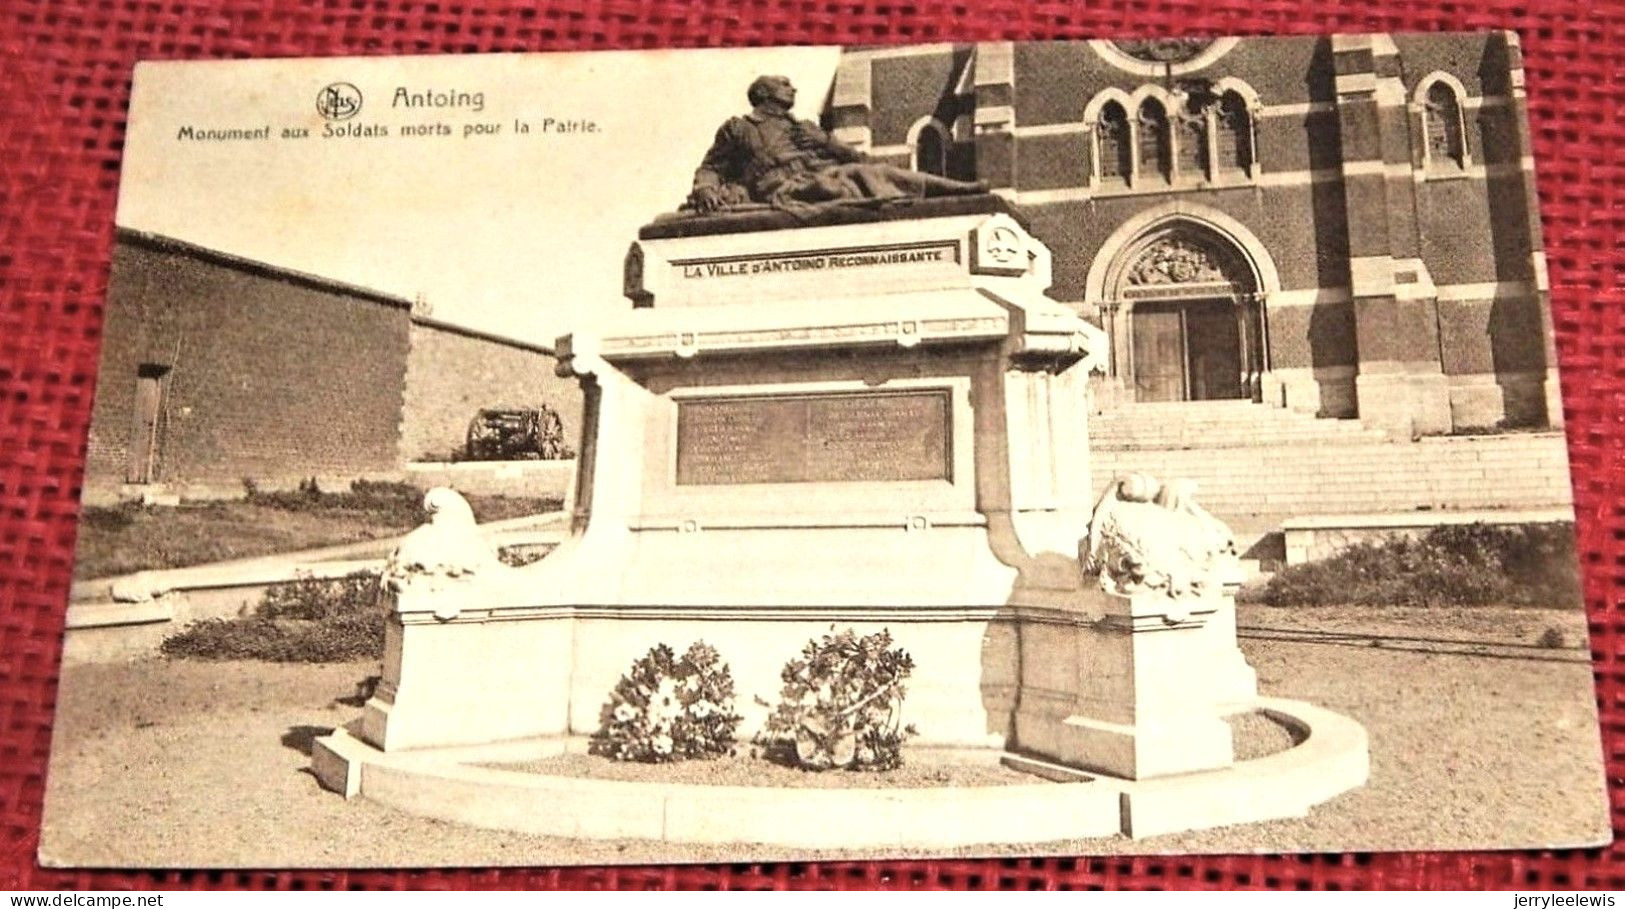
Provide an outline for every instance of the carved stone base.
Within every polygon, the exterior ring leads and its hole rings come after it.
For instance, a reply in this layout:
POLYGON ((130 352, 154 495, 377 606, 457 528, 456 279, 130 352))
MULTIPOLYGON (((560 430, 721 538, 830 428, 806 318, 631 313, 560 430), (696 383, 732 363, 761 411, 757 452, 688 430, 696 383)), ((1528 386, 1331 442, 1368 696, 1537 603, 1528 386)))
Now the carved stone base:
POLYGON ((1236 612, 1232 586, 1224 597, 1220 598, 1220 604, 1202 629, 1203 648, 1208 655, 1211 676, 1205 688, 1209 693, 1213 704, 1223 713, 1231 713, 1253 703, 1258 697, 1257 673, 1247 661, 1237 643, 1236 612))
POLYGON ((1016 717, 1016 748, 1063 764, 1131 779, 1146 779, 1231 766, 1234 760, 1231 733, 1222 716, 1234 702, 1251 701, 1257 682, 1234 646, 1233 605, 1228 596, 1212 595, 1177 603, 1159 592, 1123 597, 1091 591, 1081 610, 1050 616, 1050 621, 1025 628, 1021 644, 1022 694, 1016 717))
MULTIPOLYGON (((478 613, 449 622, 440 622, 422 612, 394 613, 387 622, 383 678, 376 693, 363 707, 361 738, 384 751, 486 743, 567 732, 573 623, 566 616, 540 616, 528 622, 490 622, 478 613)), ((465 597, 467 607, 481 603, 476 585, 442 594, 465 597)))
MULTIPOLYGON (((1124 725, 1073 715, 1056 722, 1051 717, 1038 720, 1044 727, 1042 745, 1028 745, 1022 750, 1037 753, 1060 763, 1123 778, 1140 780, 1229 767, 1233 762, 1233 745, 1229 726, 1222 719, 1206 716, 1192 716, 1164 725, 1124 725)), ((1038 731, 1029 715, 1029 725, 1019 727, 1031 734, 1038 731)))
POLYGON ((1396 439, 1448 433, 1452 429, 1449 390, 1446 378, 1442 373, 1397 373, 1358 374, 1355 382, 1359 416, 1362 424, 1385 430, 1396 439))

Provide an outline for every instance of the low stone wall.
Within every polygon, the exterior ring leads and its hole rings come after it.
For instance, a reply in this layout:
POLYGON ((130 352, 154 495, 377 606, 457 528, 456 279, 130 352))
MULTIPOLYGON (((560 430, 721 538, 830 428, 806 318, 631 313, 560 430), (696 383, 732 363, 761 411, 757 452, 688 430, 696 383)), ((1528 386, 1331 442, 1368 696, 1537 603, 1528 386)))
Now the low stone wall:
MULTIPOLYGON (((323 492, 347 491, 354 482, 406 482, 423 489, 446 485, 466 494, 564 498, 573 484, 575 460, 544 460, 471 462, 413 462, 398 470, 350 474, 312 473, 256 478, 253 486, 262 491, 294 490, 313 479, 323 492)), ((241 480, 231 482, 132 484, 86 488, 82 496, 83 505, 107 507, 132 500, 157 505, 175 505, 182 502, 244 499, 248 489, 241 480)))
POLYGON ((574 481, 576 460, 495 461, 489 462, 413 462, 406 465, 406 482, 424 489, 440 486, 448 486, 464 494, 567 498, 574 481))
POLYGON ((355 571, 377 571, 377 561, 356 561, 278 566, 267 564, 215 571, 213 577, 203 572, 143 602, 93 601, 70 604, 67 616, 63 658, 64 664, 129 661, 156 655, 163 641, 198 620, 240 617, 251 613, 271 586, 308 578, 341 578, 355 571))
MULTIPOLYGON (((230 618, 249 614, 257 607, 270 587, 305 579, 338 579, 355 572, 378 573, 389 552, 400 542, 397 537, 291 553, 86 581, 74 583, 66 616, 64 663, 111 662, 144 658, 157 653, 163 640, 197 620, 230 618)), ((491 545, 545 556, 563 539, 564 530, 534 516, 482 524, 491 545)))
MULTIPOLYGON (((81 496, 82 505, 106 507, 128 502, 139 502, 147 505, 172 506, 187 502, 241 500, 248 495, 248 487, 241 479, 232 481, 138 484, 124 484, 116 486, 86 487, 81 496)), ((402 481, 402 472, 398 470, 347 474, 317 473, 292 474, 252 478, 253 488, 263 492, 296 490, 313 480, 319 489, 326 492, 340 492, 349 490, 355 482, 389 483, 402 481)))
POLYGON ((1574 522, 1573 510, 1565 508, 1508 510, 1442 511, 1378 514, 1327 515, 1290 519, 1283 523, 1286 565, 1292 565, 1329 557, 1346 548, 1362 542, 1375 542, 1395 536, 1418 540, 1435 527, 1477 523, 1503 525, 1574 522))

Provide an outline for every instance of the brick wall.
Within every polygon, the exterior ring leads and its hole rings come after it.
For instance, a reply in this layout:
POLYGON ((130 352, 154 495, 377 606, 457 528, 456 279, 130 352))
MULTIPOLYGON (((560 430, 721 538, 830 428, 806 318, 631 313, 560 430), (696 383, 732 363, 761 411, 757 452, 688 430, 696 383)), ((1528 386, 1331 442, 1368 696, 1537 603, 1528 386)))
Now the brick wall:
POLYGON ((954 98, 953 88, 970 61, 971 47, 962 45, 950 48, 944 47, 940 54, 918 55, 895 59, 876 59, 871 67, 872 91, 874 98, 885 98, 887 102, 872 109, 870 117, 873 144, 879 146, 903 144, 906 140, 909 128, 922 117, 934 116, 946 126, 950 126, 958 115, 971 113, 974 106, 969 98, 954 98))
POLYGON ((234 484, 245 478, 282 483, 302 476, 375 474, 395 470, 408 327, 405 302, 334 282, 279 270, 163 238, 122 231, 115 248, 85 485, 91 488, 115 487, 126 479, 139 375, 162 376, 155 480, 164 483, 234 484))
POLYGON ((1345 301, 1299 306, 1274 307, 1269 312, 1271 367, 1277 369, 1320 368, 1351 365, 1355 362, 1353 305, 1345 301))
POLYGON ((1407 92, 1413 91, 1419 81, 1434 71, 1444 72, 1460 80, 1471 95, 1503 93, 1507 90, 1507 62, 1503 35, 1497 32, 1445 32, 1421 34, 1394 33, 1391 37, 1405 65, 1401 73, 1407 92))
POLYGON ((1530 260, 1533 239, 1528 228, 1528 213, 1524 208, 1522 177, 1514 176, 1492 180, 1476 179, 1431 180, 1416 185, 1417 214, 1421 237, 1421 255, 1436 284, 1473 283, 1532 279, 1530 260))
MULTIPOLYGON (((1096 92, 1112 86, 1129 92, 1147 82, 1160 82, 1159 78, 1127 72, 1100 57, 1086 42, 1034 42, 1015 46, 1017 124, 1036 125, 1079 121, 1084 105, 1096 92)), ((1254 88, 1267 105, 1311 100, 1329 100, 1333 97, 1330 46, 1325 38, 1290 38, 1244 39, 1199 75, 1215 77, 1227 75, 1242 79, 1254 88)))
POLYGON ((145 283, 145 270, 139 263, 140 256, 120 241, 114 248, 102 323, 101 358, 88 438, 84 484, 86 488, 111 488, 123 482, 127 467, 137 370, 140 363, 139 308, 136 299, 145 283))
MULTIPOLYGON (((1194 193, 1188 197, 1203 205, 1223 212, 1245 225, 1271 253, 1284 290, 1345 286, 1348 280, 1346 222, 1341 219, 1342 204, 1319 186, 1216 189, 1194 193)), ((1167 204, 1167 195, 1149 194, 1023 206, 1035 235, 1053 250, 1054 284, 1049 295, 1068 301, 1083 300, 1087 270, 1111 233, 1139 212, 1167 204)))
POLYGON ((564 422, 567 441, 572 449, 579 449, 581 398, 576 382, 554 375, 555 360, 545 348, 528 346, 417 317, 411 324, 410 352, 405 381, 405 403, 400 438, 400 456, 405 462, 445 460, 464 447, 470 422, 480 409, 535 409, 544 403, 556 409, 564 422))

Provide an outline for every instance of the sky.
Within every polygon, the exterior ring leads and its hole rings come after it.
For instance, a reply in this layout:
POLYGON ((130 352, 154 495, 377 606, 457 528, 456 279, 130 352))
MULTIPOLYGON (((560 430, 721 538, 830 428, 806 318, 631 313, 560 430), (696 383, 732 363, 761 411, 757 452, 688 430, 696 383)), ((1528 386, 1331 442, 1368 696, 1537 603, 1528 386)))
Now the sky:
POLYGON ((423 301, 438 319, 545 344, 603 314, 630 306, 621 293, 621 265, 638 227, 681 203, 716 129, 727 117, 746 112, 745 90, 756 75, 788 75, 799 89, 797 114, 814 120, 832 81, 838 48, 761 49, 144 63, 136 69, 116 223, 263 262, 423 301), (326 136, 316 100, 324 87, 341 82, 354 86, 363 98, 357 115, 331 124, 347 134, 326 136), (548 129, 545 119, 594 122, 597 131, 548 129), (442 124, 452 135, 404 135, 403 126, 442 124), (205 130, 253 134, 266 127, 266 138, 199 139, 205 130), (444 106, 408 106, 425 93, 451 103, 444 106), (283 137, 283 129, 308 129, 307 138, 283 137), (476 123, 496 133, 464 135, 476 123), (528 122, 530 133, 515 133, 515 120, 528 122))

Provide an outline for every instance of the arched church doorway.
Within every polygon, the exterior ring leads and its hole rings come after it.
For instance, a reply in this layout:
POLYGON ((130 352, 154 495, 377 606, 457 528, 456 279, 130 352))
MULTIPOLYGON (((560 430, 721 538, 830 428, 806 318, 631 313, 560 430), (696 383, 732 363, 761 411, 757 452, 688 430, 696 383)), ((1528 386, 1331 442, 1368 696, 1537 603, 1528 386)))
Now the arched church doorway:
POLYGON ((1264 320, 1256 272, 1242 250, 1224 236, 1198 223, 1183 221, 1159 225, 1128 244, 1116 258, 1107 287, 1107 314, 1117 372, 1135 402, 1260 400, 1262 377, 1269 367, 1264 320))

